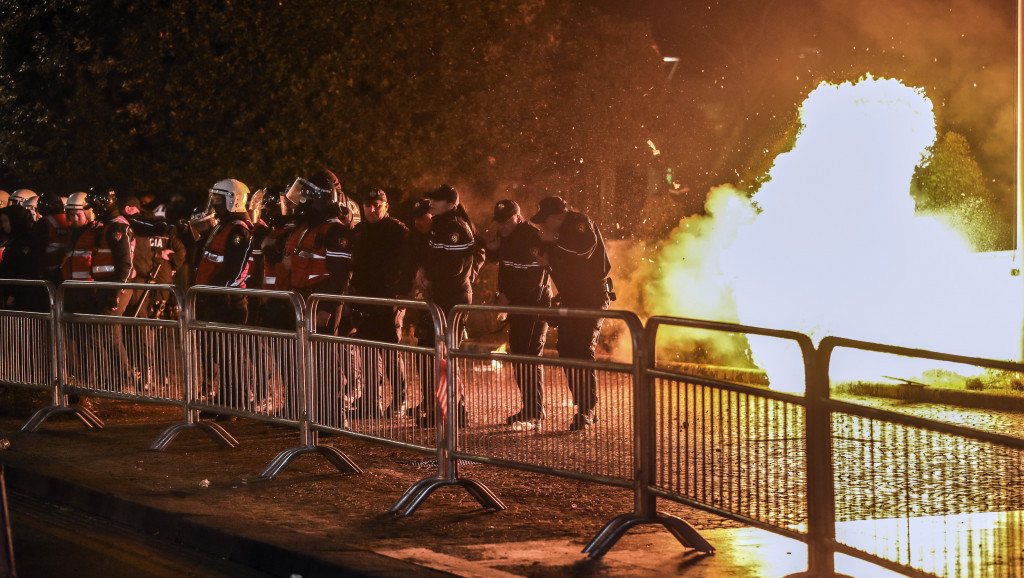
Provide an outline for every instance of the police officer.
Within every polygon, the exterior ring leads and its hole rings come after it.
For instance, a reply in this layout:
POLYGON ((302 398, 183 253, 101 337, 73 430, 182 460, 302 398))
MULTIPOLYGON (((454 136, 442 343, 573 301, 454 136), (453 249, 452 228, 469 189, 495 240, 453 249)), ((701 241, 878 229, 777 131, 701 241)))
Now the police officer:
MULTIPOLYGON (((483 247, 476 243, 474 228, 455 188, 443 183, 436 189, 426 194, 432 221, 421 263, 422 277, 426 280, 428 297, 449 319, 453 306, 472 303, 472 283, 475 279, 483 262, 483 247)), ((423 427, 431 427, 434 423, 434 403, 422 404, 419 424, 423 427)), ((460 423, 465 424, 467 420, 464 402, 460 398, 458 409, 460 423)), ((430 400, 429 383, 423 381, 423 400, 430 400)), ((462 324, 452 329, 457 336, 462 334, 462 324)))
MULTIPOLYGON (((22 206, 11 205, 0 210, 0 231, 3 235, 3 239, 0 243, 0 278, 13 279, 36 279, 37 263, 31 252, 31 232, 33 224, 28 210, 22 206)), ((12 286, 0 288, 0 308, 8 307, 19 310, 44 312, 49 310, 49 303, 45 293, 30 287, 19 287, 12 286)))
MULTIPOLYGON (((135 239, 128 222, 118 209, 115 191, 107 187, 94 187, 87 193, 75 193, 70 195, 65 207, 68 219, 76 229, 72 233, 72 251, 65 262, 64 279, 125 283, 132 277, 135 239)), ((75 291, 68 294, 66 303, 73 311, 120 317, 125 311, 131 296, 130 290, 99 290, 94 293, 75 291)), ((107 326, 103 336, 96 344, 100 351, 96 358, 104 361, 113 360, 120 364, 114 375, 127 375, 131 371, 120 325, 107 326)))
POLYGON ((353 227, 360 222, 361 218, 360 213, 360 204, 354 199, 343 191, 340 182, 335 174, 331 170, 323 169, 309 180, 319 187, 331 191, 336 204, 347 209, 352 218, 352 225, 353 227))
MULTIPOLYGON (((289 235, 285 245, 284 258, 285 268, 290 274, 290 286, 306 298, 315 293, 326 293, 340 295, 347 293, 351 275, 351 241, 349 233, 352 221, 352 216, 347 206, 338 204, 336 193, 323 178, 317 183, 300 179, 302 186, 299 203, 295 213, 300 225, 289 235)), ((340 307, 334 307, 329 310, 317 310, 316 329, 334 333, 339 321, 340 307)))
MULTIPOLYGON (((545 243, 537 262, 550 266, 552 279, 557 288, 560 308, 607 309, 611 299, 609 274, 610 266, 603 238, 596 225, 584 214, 570 209, 561 197, 553 196, 540 201, 539 210, 530 220, 540 226, 540 238, 545 243)), ((595 360, 603 319, 568 317, 559 321, 557 349, 560 357, 574 359, 595 360)), ((584 430, 598 421, 595 409, 598 402, 595 370, 566 369, 567 377, 577 410, 568 429, 573 431, 584 430)))
MULTIPOLYGON (((488 244, 488 258, 498 262, 498 294, 494 304, 501 306, 550 307, 552 299, 550 276, 547 268, 537 261, 543 245, 539 229, 522 217, 520 207, 514 200, 500 200, 495 206, 493 219, 498 229, 498 237, 488 244)), ((522 395, 522 410, 508 417, 506 423, 516 430, 534 429, 545 416, 543 405, 543 375, 541 366, 514 363, 513 371, 522 395)), ((510 354, 540 356, 543 352, 547 331, 547 323, 541 317, 533 315, 511 315, 509 319, 509 350, 510 354)))
MULTIPOLYGON (((362 202, 363 219, 353 228, 351 249, 352 267, 351 292, 356 295, 393 299, 409 294, 413 281, 413 252, 408 227, 390 215, 387 195, 382 189, 369 190, 362 202)), ((389 417, 402 415, 406 401, 406 379, 404 363, 401 357, 392 357, 384 364, 379 352, 375 353, 364 347, 362 361, 366 383, 353 414, 357 418, 376 417, 382 415, 389 417), (383 379, 378 370, 383 365, 393 390, 390 403, 383 409, 380 395, 383 379)), ((356 338, 387 343, 398 343, 404 310, 393 306, 360 306, 351 308, 356 338)))
POLYGON ((40 216, 39 220, 35 222, 32 233, 33 241, 32 252, 38 268, 38 278, 50 281, 58 286, 63 281, 62 266, 67 253, 67 246, 69 242, 70 229, 65 213, 63 200, 54 193, 44 193, 38 197, 36 208, 40 216))
POLYGON ((32 189, 16 189, 9 197, 7 204, 23 206, 32 213, 33 220, 35 220, 35 207, 30 205, 30 201, 34 198, 38 196, 32 189))
MULTIPOLYGON (((65 208, 68 219, 74 227, 71 243, 72 251, 64 264, 63 279, 125 283, 131 278, 133 271, 133 256, 135 244, 135 236, 127 220, 118 209, 115 191, 105 187, 94 187, 87 193, 76 192, 70 196, 65 208)), ((108 315, 121 315, 126 310, 131 293, 123 290, 97 292, 96 306, 90 312, 108 315)))
MULTIPOLYGON (((243 183, 234 179, 226 179, 216 182, 210 190, 206 209, 192 220, 193 231, 201 230, 209 224, 213 225, 199 236, 193 269, 193 277, 195 285, 244 288, 252 249, 251 238, 252 225, 248 212, 249 188, 243 183)), ((224 296, 207 295, 198 304, 198 317, 203 320, 244 326, 247 319, 247 305, 245 297, 236 295, 224 296)), ((208 359, 206 363, 205 382, 200 389, 200 396, 217 397, 220 384, 216 384, 216 360, 208 359)), ((242 384, 229 385, 235 394, 241 394, 242 384)), ((203 357, 212 357, 212 351, 206 351, 203 357)))
MULTIPOLYGON (((263 270, 260 276, 261 287, 268 290, 290 290, 291 274, 284 266, 283 261, 286 241, 298 225, 294 212, 295 207, 283 192, 267 194, 261 213, 261 220, 265 222, 268 230, 260 234, 259 245, 255 243, 257 238, 254 233, 254 251, 259 247, 263 270)), ((286 330, 295 330, 294 314, 290 305, 279 299, 268 299, 259 310, 256 322, 262 326, 286 330)))
MULTIPOLYGON (((173 227, 152 213, 143 209, 140 201, 135 195, 125 195, 119 198, 119 204, 136 237, 134 260, 135 275, 131 282, 143 283, 168 284, 172 282, 175 271, 183 265, 186 257, 184 245, 173 227)), ((136 290, 126 312, 129 316, 159 318, 165 311, 167 295, 162 292, 147 292, 143 290, 136 290)))
MULTIPOLYGON (((217 223, 200 237, 194 265, 194 284, 221 287, 245 287, 251 250, 252 225, 248 212, 249 188, 243 183, 234 179, 226 179, 216 182, 209 191, 209 198, 205 214, 207 218, 212 214, 217 223)), ((207 310, 219 321, 243 325, 247 319, 244 297, 233 297, 226 302, 227 309, 217 306, 207 310)))

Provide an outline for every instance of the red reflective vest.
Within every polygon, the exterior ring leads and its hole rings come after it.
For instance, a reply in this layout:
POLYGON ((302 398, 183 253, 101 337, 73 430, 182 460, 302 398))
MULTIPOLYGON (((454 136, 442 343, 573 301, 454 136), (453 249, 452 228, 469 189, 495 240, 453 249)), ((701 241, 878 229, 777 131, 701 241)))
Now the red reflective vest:
POLYGON ((59 268, 64 258, 65 246, 62 231, 69 226, 65 214, 58 214, 56 215, 48 215, 43 218, 50 225, 47 228, 47 236, 45 250, 46 260, 45 267, 59 268))
MULTIPOLYGON (((251 233, 252 228, 249 222, 239 219, 221 226, 219 230, 213 232, 205 247, 198 266, 195 281, 195 285, 209 285, 223 266, 225 258, 225 250, 228 246, 230 234, 235 225, 241 225, 246 231, 251 233)), ((247 255, 242 268, 234 279, 226 286, 244 288, 249 266, 248 256, 247 255)))
POLYGON ((298 289, 312 286, 328 278, 326 243, 326 236, 329 229, 333 226, 341 222, 336 219, 331 219, 315 227, 305 227, 295 232, 289 237, 286 248, 285 255, 291 257, 291 287, 298 289))
MULTIPOLYGON (((107 242, 105 232, 106 226, 94 220, 78 238, 63 267, 64 278, 68 280, 91 281, 108 278, 116 273, 116 268, 111 248, 107 242)), ((119 223, 125 225, 129 241, 129 249, 131 257, 133 257, 135 241, 128 222, 124 217, 118 216, 108 224, 119 223)))

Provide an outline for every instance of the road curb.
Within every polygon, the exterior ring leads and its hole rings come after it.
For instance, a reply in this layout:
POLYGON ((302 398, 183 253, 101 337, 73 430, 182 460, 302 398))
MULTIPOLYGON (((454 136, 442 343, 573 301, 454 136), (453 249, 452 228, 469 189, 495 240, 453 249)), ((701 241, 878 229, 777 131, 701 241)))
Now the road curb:
POLYGON ((326 577, 372 577, 410 575, 450 576, 450 574, 363 550, 346 550, 344 544, 329 552, 336 557, 344 557, 344 561, 332 560, 272 543, 239 535, 201 520, 201 516, 158 509, 108 493, 34 471, 7 464, 5 468, 8 489, 118 523, 140 532, 277 576, 326 577))

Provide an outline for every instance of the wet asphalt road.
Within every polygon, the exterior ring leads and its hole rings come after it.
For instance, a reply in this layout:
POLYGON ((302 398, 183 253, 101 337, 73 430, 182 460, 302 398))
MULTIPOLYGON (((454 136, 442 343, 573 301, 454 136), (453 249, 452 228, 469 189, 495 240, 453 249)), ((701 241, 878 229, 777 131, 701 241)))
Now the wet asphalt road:
POLYGON ((43 502, 20 493, 8 492, 8 503, 11 520, 15 562, 18 578, 44 578, 66 576, 81 578, 112 578, 126 576, 167 577, 256 578, 270 575, 187 548, 75 510, 43 502))

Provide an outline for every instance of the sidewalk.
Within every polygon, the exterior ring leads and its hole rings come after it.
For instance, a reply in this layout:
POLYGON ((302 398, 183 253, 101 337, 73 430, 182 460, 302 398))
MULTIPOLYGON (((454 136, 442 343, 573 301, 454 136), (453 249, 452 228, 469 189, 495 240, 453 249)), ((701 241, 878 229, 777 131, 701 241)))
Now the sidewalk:
MULTIPOLYGON (((223 425, 241 442, 239 448, 222 449, 197 431, 183 433, 165 452, 149 452, 148 445, 180 415, 177 409, 102 401, 96 410, 107 426, 93 432, 67 417, 48 422, 34 435, 17 431, 24 419, 2 418, 0 427, 12 445, 0 454, 10 489, 88 512, 278 576, 506 576, 754 576, 779 577, 806 569, 806 551, 803 544, 663 500, 659 507, 692 523, 718 551, 712 556, 686 549, 659 526, 636 527, 602 559, 590 560, 580 550, 614 516, 632 511, 632 493, 624 489, 482 465, 463 466, 461 474, 485 483, 509 508, 501 513, 484 510, 461 488, 447 488, 432 494, 412 517, 396 519, 386 511, 413 482, 433 474, 435 469, 418 467, 431 456, 344 437, 327 438, 363 468, 363 474, 340 474, 316 453, 303 456, 284 469, 275 481, 260 480, 257 475, 279 452, 298 444, 298 431, 243 419, 223 425)), ((857 562, 851 566, 837 561, 840 571, 857 576, 885 576, 884 569, 857 562)))

